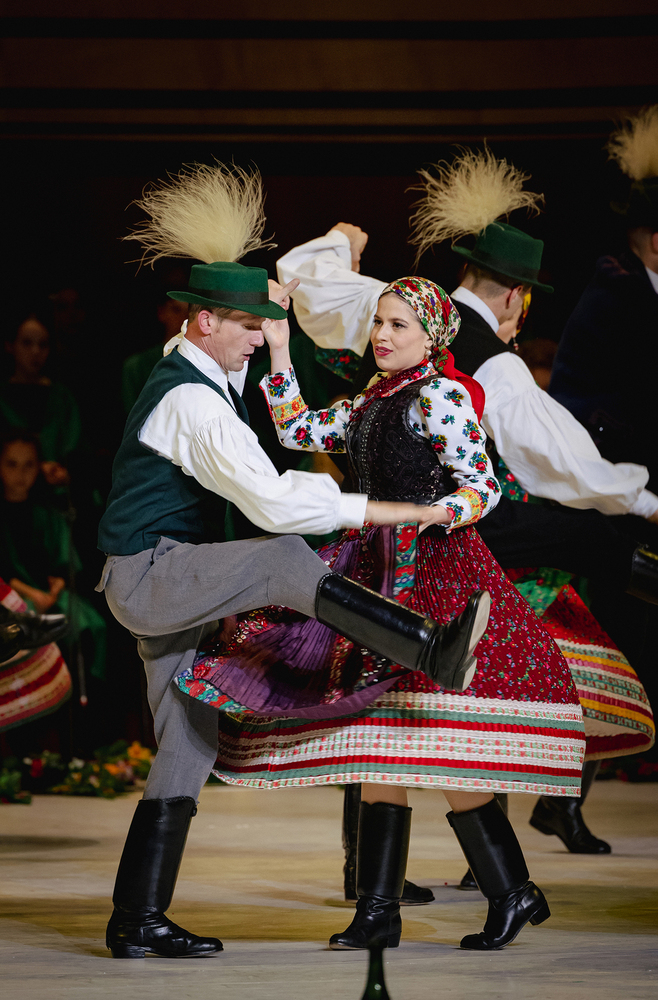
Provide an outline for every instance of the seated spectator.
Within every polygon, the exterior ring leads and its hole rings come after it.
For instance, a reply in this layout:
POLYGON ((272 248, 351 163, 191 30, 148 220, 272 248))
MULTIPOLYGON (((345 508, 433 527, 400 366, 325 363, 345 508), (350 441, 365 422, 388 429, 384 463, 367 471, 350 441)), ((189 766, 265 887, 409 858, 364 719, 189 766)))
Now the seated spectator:
POLYGON ((176 301, 167 297, 165 292, 157 307, 157 318, 162 327, 162 337, 161 341, 145 350, 132 355, 124 361, 122 376, 122 400, 126 414, 131 410, 157 361, 162 357, 164 344, 179 333, 183 324, 187 320, 188 308, 186 303, 176 301))
POLYGON ((62 514, 50 504, 42 479, 38 438, 27 431, 8 431, 0 440, 0 574, 31 608, 41 614, 62 611, 69 617, 70 627, 68 641, 74 643, 81 637, 85 645, 93 644, 89 654, 92 676, 103 677, 105 668, 106 627, 103 619, 90 603, 70 589, 76 574, 81 568, 78 556, 72 544, 69 526, 62 514))
POLYGON ((70 390, 60 383, 50 379, 45 372, 50 352, 50 332, 44 320, 34 311, 26 311, 5 342, 6 350, 13 360, 12 373, 0 388, 0 422, 7 428, 18 428, 29 431, 38 436, 45 466, 43 472, 48 482, 55 486, 68 481, 67 465, 72 454, 80 444, 81 432, 81 420, 77 404, 70 390))

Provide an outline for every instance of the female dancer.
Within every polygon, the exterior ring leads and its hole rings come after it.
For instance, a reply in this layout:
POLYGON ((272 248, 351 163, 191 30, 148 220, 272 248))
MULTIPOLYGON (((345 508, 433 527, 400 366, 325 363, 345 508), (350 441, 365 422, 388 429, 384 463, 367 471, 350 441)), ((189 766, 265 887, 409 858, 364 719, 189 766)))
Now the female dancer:
MULTIPOLYGON (((452 810, 447 816, 490 907, 483 933, 464 937, 461 947, 482 950, 501 948, 514 939, 526 922, 540 923, 550 915, 544 895, 531 881, 515 834, 492 792, 519 791, 557 795, 577 794, 584 747, 581 709, 567 664, 537 618, 499 568, 472 526, 500 494, 484 449, 484 438, 463 383, 444 376, 449 344, 459 328, 459 317, 447 294, 432 282, 414 276, 391 283, 380 297, 371 339, 381 370, 362 395, 328 410, 312 412, 303 403, 289 359, 285 329, 263 324, 272 354, 272 375, 262 381, 282 443, 290 447, 348 452, 355 486, 372 497, 409 499, 432 506, 424 528, 401 525, 389 530, 372 526, 346 532, 319 554, 333 568, 443 622, 464 607, 475 590, 490 591, 493 602, 488 628, 476 649, 478 671, 465 694, 444 691, 416 672, 390 676, 388 690, 361 712, 336 718, 319 717, 285 720, 279 715, 221 715, 217 773, 227 782, 273 788, 292 785, 363 782, 357 858, 358 904, 349 929, 330 938, 332 949, 365 948, 375 943, 398 946, 401 929, 399 901, 403 885, 411 817, 404 786, 437 787, 444 791, 452 810)), ((255 677, 277 659, 294 667, 321 654, 329 670, 328 701, 363 687, 382 666, 346 640, 324 641, 317 622, 301 625, 279 608, 244 615, 200 655, 191 676, 179 678, 179 687, 202 700, 223 708, 222 682, 236 668, 255 677)))

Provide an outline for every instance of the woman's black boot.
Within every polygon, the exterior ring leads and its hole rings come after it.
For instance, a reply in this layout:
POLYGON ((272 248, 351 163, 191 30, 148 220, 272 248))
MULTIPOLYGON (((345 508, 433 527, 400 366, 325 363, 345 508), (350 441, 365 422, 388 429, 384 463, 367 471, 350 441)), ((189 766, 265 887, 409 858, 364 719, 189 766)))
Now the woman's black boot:
POLYGON ((176 797, 167 799, 143 799, 139 802, 129 830, 119 867, 113 897, 114 911, 107 927, 106 943, 114 958, 144 958, 146 953, 164 957, 203 957, 224 950, 218 938, 202 938, 189 933, 169 920, 164 914, 171 902, 191 819, 196 813, 196 803, 192 797, 176 797))
POLYGON ((345 931, 330 938, 329 947, 333 950, 347 950, 366 949, 373 946, 398 947, 401 935, 400 900, 403 887, 407 860, 411 821, 411 808, 381 802, 371 804, 361 803, 360 810, 357 853, 357 887, 358 899, 354 919, 345 931))
POLYGON ((586 762, 583 768, 580 798, 570 797, 541 796, 537 801, 530 819, 530 825, 547 835, 557 835, 562 841, 569 852, 580 854, 611 854, 611 847, 607 842, 598 838, 589 830, 583 818, 581 809, 593 781, 600 767, 600 760, 586 762))
MULTIPOLYGON (((478 886, 472 872, 469 868, 456 888, 465 891, 478 891, 478 886)), ((507 793, 494 793, 494 797, 499 803, 506 816, 508 816, 508 797, 507 793)))
POLYGON ((321 579, 316 596, 316 618, 350 640, 408 669, 423 672, 434 682, 448 690, 463 691, 471 684, 477 666, 473 651, 486 629, 490 606, 490 594, 486 591, 477 591, 470 598, 464 612, 444 626, 343 576, 331 573, 321 579))
MULTIPOLYGON (((361 785, 354 783, 345 786, 344 799, 342 838, 343 848, 345 853, 344 876, 344 896, 347 901, 357 900, 356 881, 356 859, 359 822, 359 810, 361 799, 361 785)), ((433 901, 435 897, 431 889, 419 886, 405 879, 401 898, 400 905, 426 905, 433 901)))
POLYGON ((461 948, 475 950, 498 950, 513 941, 526 923, 538 924, 550 917, 550 910, 543 894, 534 883, 528 880, 528 872, 521 848, 513 829, 496 799, 481 807, 462 813, 448 812, 448 820, 454 831, 480 889, 489 902, 488 914, 483 932, 465 936, 460 943, 461 948))

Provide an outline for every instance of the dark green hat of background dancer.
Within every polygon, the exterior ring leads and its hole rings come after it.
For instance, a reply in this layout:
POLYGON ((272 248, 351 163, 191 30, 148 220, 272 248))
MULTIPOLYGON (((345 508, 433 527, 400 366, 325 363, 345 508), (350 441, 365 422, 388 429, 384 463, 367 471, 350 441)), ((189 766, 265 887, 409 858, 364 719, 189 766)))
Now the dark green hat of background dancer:
POLYGON ((472 263, 504 276, 525 285, 536 287, 545 292, 554 292, 553 286, 542 283, 539 279, 544 242, 531 237, 509 224, 496 221, 485 228, 478 236, 472 250, 462 246, 453 246, 452 249, 472 263))
POLYGON ((266 269, 245 266, 235 262, 215 262, 208 264, 197 264, 192 267, 188 289, 184 291, 169 291, 168 296, 176 300, 199 305, 209 308, 220 307, 233 309, 254 315, 276 320, 286 318, 287 311, 269 299, 268 276, 266 269))

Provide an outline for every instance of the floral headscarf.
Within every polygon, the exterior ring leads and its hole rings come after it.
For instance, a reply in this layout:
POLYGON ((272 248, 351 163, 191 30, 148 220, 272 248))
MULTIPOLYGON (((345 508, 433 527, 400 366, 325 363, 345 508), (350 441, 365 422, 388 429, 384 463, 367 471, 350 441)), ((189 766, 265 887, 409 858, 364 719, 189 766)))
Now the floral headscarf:
POLYGON ((432 342, 430 359, 437 372, 441 373, 448 357, 448 347, 460 329, 461 319, 448 294, 432 281, 417 276, 399 278, 387 286, 381 294, 396 293, 414 310, 432 342))

